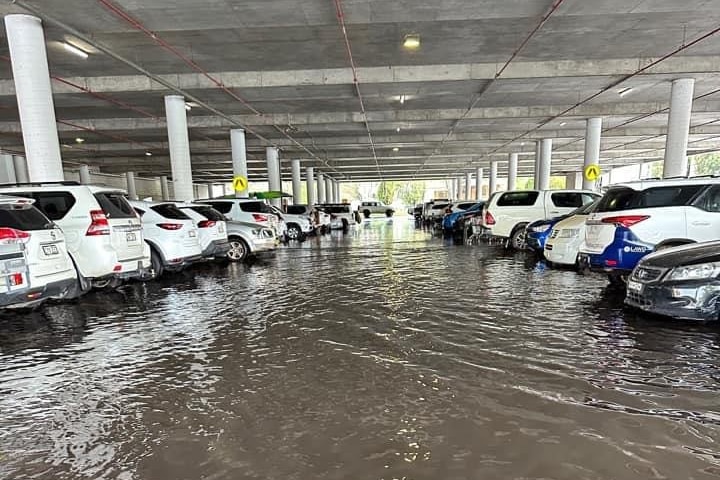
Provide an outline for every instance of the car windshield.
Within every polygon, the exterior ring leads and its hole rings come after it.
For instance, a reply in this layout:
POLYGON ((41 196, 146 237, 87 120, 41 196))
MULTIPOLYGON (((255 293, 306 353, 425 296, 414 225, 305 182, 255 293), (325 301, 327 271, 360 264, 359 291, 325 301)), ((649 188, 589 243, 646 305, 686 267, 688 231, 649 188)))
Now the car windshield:
POLYGON ((211 207, 207 206, 194 206, 190 207, 185 207, 190 209, 203 216, 209 220, 218 221, 225 221, 225 217, 219 212, 215 209, 211 207))
POLYGON ((189 220, 191 219, 174 204, 160 204, 158 205, 154 205, 149 208, 165 218, 169 219, 180 220, 189 220))
POLYGON ((27 205, 21 207, 17 207, 13 205, 2 205, 0 208, 0 226, 12 228, 23 231, 43 230, 55 228, 53 223, 35 207, 27 205))
POLYGON ((705 185, 679 185, 655 187, 639 191, 624 187, 612 188, 601 199, 597 207, 597 212, 607 212, 629 210, 629 209, 663 207, 678 206, 686 205, 704 189, 705 185))

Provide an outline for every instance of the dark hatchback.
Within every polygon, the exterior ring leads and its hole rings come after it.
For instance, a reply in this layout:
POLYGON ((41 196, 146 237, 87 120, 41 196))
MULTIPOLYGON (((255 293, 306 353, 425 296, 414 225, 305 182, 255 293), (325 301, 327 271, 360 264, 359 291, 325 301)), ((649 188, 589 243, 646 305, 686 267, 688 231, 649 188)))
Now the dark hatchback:
POLYGON ((718 320, 720 315, 720 241, 708 242, 677 247, 659 251, 643 258, 633 271, 627 283, 626 305, 651 313, 685 320, 718 320))

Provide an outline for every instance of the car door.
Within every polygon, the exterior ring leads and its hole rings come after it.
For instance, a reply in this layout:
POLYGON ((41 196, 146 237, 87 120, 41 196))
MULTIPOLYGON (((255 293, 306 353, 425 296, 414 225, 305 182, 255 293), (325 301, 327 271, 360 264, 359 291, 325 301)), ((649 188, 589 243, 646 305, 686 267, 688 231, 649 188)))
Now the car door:
POLYGON ((695 201, 692 206, 688 207, 686 212, 687 230, 687 234, 690 239, 700 242, 720 239, 720 185, 715 185, 710 188, 695 201))

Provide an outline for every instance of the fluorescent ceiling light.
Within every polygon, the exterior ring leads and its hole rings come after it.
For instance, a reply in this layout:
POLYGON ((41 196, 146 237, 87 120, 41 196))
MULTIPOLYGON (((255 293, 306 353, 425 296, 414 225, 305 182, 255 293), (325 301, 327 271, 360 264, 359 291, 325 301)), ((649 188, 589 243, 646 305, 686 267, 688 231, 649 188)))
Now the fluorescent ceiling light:
POLYGON ((403 47, 410 50, 414 50, 419 48, 421 43, 419 34, 406 34, 403 40, 403 47))
POLYGON ((393 150, 393 152, 397 152, 399 151, 399 147, 395 147, 391 150, 393 150))
POLYGON ((152 156, 152 153, 150 151, 146 151, 145 154, 147 156, 152 156))
POLYGON ((400 95, 399 100, 400 104, 404 104, 406 99, 406 96, 404 95, 400 95))
POLYGON ((77 47, 66 42, 64 42, 63 45, 65 49, 65 50, 78 56, 84 59, 88 59, 88 53, 77 47))
POLYGON ((618 92, 619 96, 623 97, 632 92, 634 88, 630 87, 626 87, 621 89, 618 92))
POLYGON ((397 126, 396 131, 398 134, 401 130, 401 128, 399 127, 398 128, 397 126))
POLYGON ((80 143, 80 144, 84 142, 86 140, 82 139, 84 138, 78 137, 75 139, 76 143, 80 143))
POLYGON ((186 111, 190 111, 192 108, 192 106, 190 104, 186 103, 185 106, 186 111))

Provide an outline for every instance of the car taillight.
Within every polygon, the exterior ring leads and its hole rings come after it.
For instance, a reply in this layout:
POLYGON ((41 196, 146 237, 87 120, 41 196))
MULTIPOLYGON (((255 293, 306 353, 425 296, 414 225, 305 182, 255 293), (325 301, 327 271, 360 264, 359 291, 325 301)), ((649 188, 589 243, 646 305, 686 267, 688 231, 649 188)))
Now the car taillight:
POLYGON ((216 225, 216 221, 208 220, 205 220, 198 222, 197 226, 199 227, 197 228, 210 228, 215 226, 216 225))
POLYGON ((23 243, 28 241, 31 235, 27 232, 7 227, 0 227, 0 244, 6 244, 23 243))
POLYGON ((484 221, 485 225, 494 225, 496 222, 492 214, 488 211, 486 211, 484 217, 484 221))
POLYGON ((161 223, 156 225, 158 226, 158 227, 165 230, 180 230, 183 226, 182 224, 172 223, 161 223))
POLYGON ((102 210, 90 210, 91 223, 86 233, 86 236, 91 236, 110 235, 110 227, 105 212, 102 210))
POLYGON ((608 217, 601 219, 602 223, 613 224, 617 226, 629 227, 647 219, 651 217, 648 215, 625 215, 623 216, 618 216, 608 217))
POLYGON ((24 278, 22 273, 14 273, 9 275, 9 278, 10 286, 15 286, 22 285, 24 282, 24 278))
POLYGON ((253 213, 252 215, 254 220, 257 222, 267 222, 268 220, 268 216, 266 215, 253 213))

